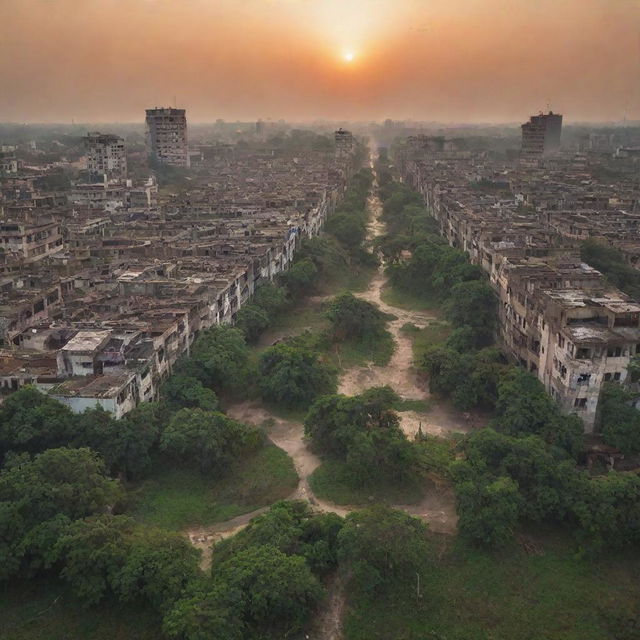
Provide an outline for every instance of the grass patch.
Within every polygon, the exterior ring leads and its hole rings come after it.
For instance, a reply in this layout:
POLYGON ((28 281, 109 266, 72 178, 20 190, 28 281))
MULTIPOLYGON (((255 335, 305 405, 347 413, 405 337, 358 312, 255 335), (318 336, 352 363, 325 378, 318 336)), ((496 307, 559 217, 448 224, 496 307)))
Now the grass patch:
POLYGON ((430 410, 432 405, 430 399, 400 399, 393 407, 397 412, 412 411, 420 413, 426 413, 430 410))
POLYGON ((140 605, 125 605, 107 600, 92 608, 83 608, 64 583, 53 579, 36 579, 29 581, 15 581, 0 588, 0 635, 3 640, 156 640, 161 637, 160 618, 151 608, 140 605))
POLYGON ((336 295, 346 292, 351 292, 353 293, 365 291, 368 289, 371 280, 377 271, 377 266, 373 265, 362 265, 357 263, 353 263, 342 268, 336 273, 331 275, 321 287, 322 294, 327 295, 336 295))
POLYGON ((371 598, 356 594, 351 596, 351 611, 346 622, 345 635, 346 640, 424 640, 428 639, 447 640, 629 640, 640 637, 640 584, 636 578, 640 569, 640 554, 637 550, 592 560, 578 558, 570 541, 560 532, 547 533, 542 538, 535 536, 537 552, 529 553, 520 545, 501 553, 487 553, 457 543, 439 558, 428 559, 420 572, 422 597, 417 600, 415 580, 396 581, 383 592, 371 598))
POLYGON ((429 311, 438 314, 440 310, 441 303, 434 299, 416 295, 395 287, 388 281, 381 290, 381 300, 385 303, 390 306, 412 311, 429 311))
POLYGON ((377 366, 383 366, 387 365, 392 356, 396 346, 392 336, 389 332, 385 331, 385 333, 375 339, 375 341, 368 340, 362 341, 347 340, 333 343, 326 347, 325 352, 332 364, 340 370, 371 363, 377 366))
POLYGON ((410 323, 403 325, 400 330, 412 340, 414 363, 419 363, 425 351, 430 347, 444 343, 452 332, 450 324, 445 321, 439 320, 433 320, 424 328, 420 328, 410 323))
POLYGON ((377 503, 411 504, 420 501, 424 496, 423 487, 414 483, 408 484, 380 484, 357 488, 351 487, 346 477, 344 462, 333 460, 326 460, 317 468, 309 478, 309 484, 314 494, 320 499, 329 501, 339 505, 362 506, 377 503))
POLYGON ((191 469, 177 468, 160 470, 132 492, 133 507, 132 514, 135 518, 147 524, 174 530, 180 530, 192 526, 204 526, 223 521, 254 510, 289 496, 298 484, 298 477, 291 459, 283 450, 273 445, 267 445, 254 455, 241 461, 222 478, 209 477, 191 469))

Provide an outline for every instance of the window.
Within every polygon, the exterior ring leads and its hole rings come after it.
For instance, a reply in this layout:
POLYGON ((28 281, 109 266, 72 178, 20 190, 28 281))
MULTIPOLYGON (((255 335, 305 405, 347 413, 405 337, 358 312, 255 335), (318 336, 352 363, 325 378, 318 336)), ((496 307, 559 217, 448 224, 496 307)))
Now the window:
POLYGON ((605 373, 604 376, 604 382, 611 381, 612 377, 612 374, 610 373, 605 373))
POLYGON ((574 402, 574 407, 577 408, 585 408, 587 403, 587 398, 576 398, 574 402))
POLYGON ((607 357, 620 357, 622 354, 622 348, 620 347, 609 347, 607 350, 607 357))
POLYGON ((592 375, 588 373, 578 374, 577 383, 580 385, 588 385, 590 381, 591 376, 592 375))
POLYGON ((619 381, 621 378, 621 372, 615 372, 613 375, 614 382, 615 381, 619 381))

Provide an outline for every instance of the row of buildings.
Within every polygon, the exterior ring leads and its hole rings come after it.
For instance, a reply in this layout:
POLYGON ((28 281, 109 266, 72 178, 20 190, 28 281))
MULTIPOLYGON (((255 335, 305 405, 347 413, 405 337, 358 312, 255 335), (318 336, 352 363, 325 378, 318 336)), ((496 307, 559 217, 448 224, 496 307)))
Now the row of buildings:
POLYGON ((500 339, 510 357, 537 376, 565 411, 580 415, 588 432, 594 429, 602 383, 609 381, 626 382, 629 361, 640 355, 640 304, 609 284, 603 275, 580 259, 580 244, 590 237, 621 250, 630 267, 640 266, 640 159, 607 153, 561 153, 513 162, 494 160, 488 154, 456 150, 455 144, 436 144, 425 136, 409 138, 398 153, 397 162, 403 179, 422 193, 427 206, 450 245, 468 252, 472 262, 483 267, 499 300, 500 339))
POLYGON ((0 180, 0 359, 0 392, 7 393, 31 383, 78 412, 98 404, 119 418, 141 402, 157 399, 161 382, 169 375, 178 358, 188 355, 196 336, 213 325, 231 323, 258 286, 288 268, 302 239, 317 234, 340 198, 356 165, 356 144, 349 132, 336 132, 336 152, 256 148, 240 145, 214 148, 184 189, 167 188, 160 198, 153 180, 154 196, 141 208, 140 188, 126 178, 126 157, 119 137, 92 133, 85 138, 86 158, 83 165, 95 180, 53 191, 37 187, 46 171, 22 173, 0 180), (109 191, 109 197, 83 201, 77 195, 84 189, 89 191, 97 184, 96 192, 109 191))

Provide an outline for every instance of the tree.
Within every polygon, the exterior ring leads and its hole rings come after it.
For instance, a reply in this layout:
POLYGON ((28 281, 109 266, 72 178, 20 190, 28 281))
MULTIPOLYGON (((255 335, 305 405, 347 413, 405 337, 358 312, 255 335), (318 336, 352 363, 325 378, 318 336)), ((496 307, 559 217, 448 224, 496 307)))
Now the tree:
POLYGON ((114 589, 121 600, 136 601, 142 594, 156 610, 163 612, 180 598, 189 584, 198 577, 200 553, 182 534, 151 528, 137 528, 130 537, 125 560, 118 573, 112 580, 114 589))
POLYGON ((366 235, 366 227, 363 216, 355 212, 346 212, 342 211, 335 213, 328 218, 325 227, 325 231, 335 236, 340 243, 352 254, 362 245, 366 235))
POLYGON ((219 406, 218 399, 214 391, 206 387, 196 378, 179 373, 175 373, 169 377, 163 386, 161 391, 170 413, 185 408, 198 408, 207 411, 216 411, 219 406))
POLYGON ((237 388, 246 381, 249 353, 242 330, 220 325, 212 327, 201 334, 194 343, 190 358, 183 363, 181 372, 199 379, 203 385, 217 389, 232 389, 237 388))
POLYGON ((304 258, 294 262, 289 269, 279 276, 284 285, 290 292, 293 297, 298 298, 304 296, 314 289, 316 281, 318 277, 318 269, 312 260, 308 258, 304 258))
POLYGON ((171 638, 178 638, 182 640, 210 640, 215 637, 225 640, 245 640, 247 631, 245 622, 242 618, 241 603, 243 594, 236 590, 232 590, 221 581, 210 580, 205 582, 177 602, 174 607, 168 610, 163 620, 163 631, 171 638))
POLYGON ((85 448, 60 448, 48 450, 32 458, 22 457, 0 471, 0 502, 4 501, 17 503, 19 512, 26 526, 33 526, 62 513, 72 519, 81 518, 104 510, 115 503, 121 496, 121 488, 118 482, 106 477, 103 462, 95 452, 85 448))
POLYGON ((150 451, 157 444, 160 424, 159 407, 152 403, 143 403, 119 421, 99 406, 93 409, 87 409, 77 417, 77 431, 70 444, 77 447, 88 447, 98 452, 105 461, 107 469, 112 475, 120 473, 129 478, 138 478, 143 476, 150 466, 150 451))
POLYGON ((361 341, 366 339, 373 340, 385 333, 385 316, 376 306, 349 293, 343 293, 332 300, 326 313, 327 317, 331 323, 331 329, 334 339, 347 339, 361 341))
POLYGON ((630 403, 635 397, 618 384, 608 383, 603 386, 600 402, 600 429, 604 442, 617 448, 625 454, 635 454, 640 452, 640 412, 630 403))
POLYGON ((314 514, 306 501, 278 501, 265 513, 253 519, 247 527, 234 536, 218 542, 215 546, 213 557, 212 572, 215 576, 219 564, 227 562, 238 551, 254 546, 271 545, 287 555, 299 555, 305 558, 313 572, 323 573, 335 567, 337 563, 337 537, 343 523, 342 519, 335 514, 314 514))
POLYGON ((217 567, 216 578, 226 585, 232 590, 242 594, 242 616, 249 628, 256 630, 280 631, 282 635, 300 630, 308 618, 313 608, 323 595, 323 589, 301 556, 284 554, 273 546, 252 546, 237 553, 228 561, 217 567))
POLYGON ((246 426, 218 412, 211 412, 200 409, 183 409, 174 414, 161 436, 160 449, 174 459, 183 464, 196 464, 202 472, 210 472, 223 473, 240 454, 249 441, 250 431, 246 426))
POLYGON ((105 515, 73 522, 65 534, 60 537, 55 546, 55 552, 63 566, 60 576, 69 583, 75 595, 86 605, 92 605, 97 603, 112 591, 120 573, 125 565, 127 557, 127 537, 131 535, 134 527, 134 520, 125 516, 105 515))
POLYGON ((581 473, 576 476, 575 489, 572 504, 573 515, 577 528, 577 539, 590 551, 617 548, 636 543, 640 540, 640 478, 634 474, 611 472, 603 476, 590 477, 585 473, 581 473))
POLYGON ((67 444, 75 430, 75 418, 69 408, 35 389, 31 386, 25 386, 5 399, 0 408, 0 456, 5 455, 8 451, 36 453, 51 448, 67 444))
POLYGON ((577 455, 581 448, 583 428, 580 420, 575 416, 563 416, 538 379, 520 368, 511 367, 498 384, 498 396, 496 404, 496 416, 492 424, 498 430, 511 435, 538 434, 546 441, 568 451, 573 455, 577 455))
POLYGON ((458 282, 451 289, 447 307, 447 315, 452 324, 457 327, 466 326, 492 330, 496 323, 495 296, 490 286, 484 282, 477 280, 458 282))
POLYGON ((270 323, 270 317, 268 313, 255 303, 248 302, 237 313, 235 326, 243 332, 248 343, 255 343, 270 323))
POLYGON ((288 406, 302 406, 311 402, 320 395, 333 392, 336 385, 336 372, 332 367, 320 361, 318 354, 309 348, 285 343, 280 343, 264 351, 260 358, 259 365, 259 383, 262 394, 265 399, 288 406))
POLYGON ((390 583, 395 579, 414 579, 416 571, 423 567, 431 554, 431 548, 427 538, 427 526, 420 520, 402 512, 381 505, 348 514, 343 527, 338 536, 339 558, 351 568, 357 589, 372 592, 390 583))
POLYGON ((512 538, 515 527, 519 518, 522 501, 517 485, 510 477, 500 477, 496 479, 479 477, 456 484, 457 510, 459 518, 458 525, 461 534, 476 543, 495 548, 505 546, 512 538))

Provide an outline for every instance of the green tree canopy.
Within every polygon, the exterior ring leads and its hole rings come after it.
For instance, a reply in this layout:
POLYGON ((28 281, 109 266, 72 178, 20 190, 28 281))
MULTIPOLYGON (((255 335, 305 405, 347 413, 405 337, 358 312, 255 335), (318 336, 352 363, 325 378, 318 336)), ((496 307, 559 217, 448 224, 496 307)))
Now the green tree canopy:
POLYGON ((287 406, 303 406, 313 401, 317 396, 332 392, 336 385, 336 372, 332 367, 322 362, 316 352, 305 346, 285 343, 280 343, 264 351, 259 362, 259 383, 262 394, 265 399, 287 406))
POLYGON ((182 464, 196 464, 202 472, 224 473, 232 462, 237 458, 249 441, 251 429, 219 412, 205 411, 201 409, 182 409, 173 415, 161 436, 160 449, 168 456, 182 464))

